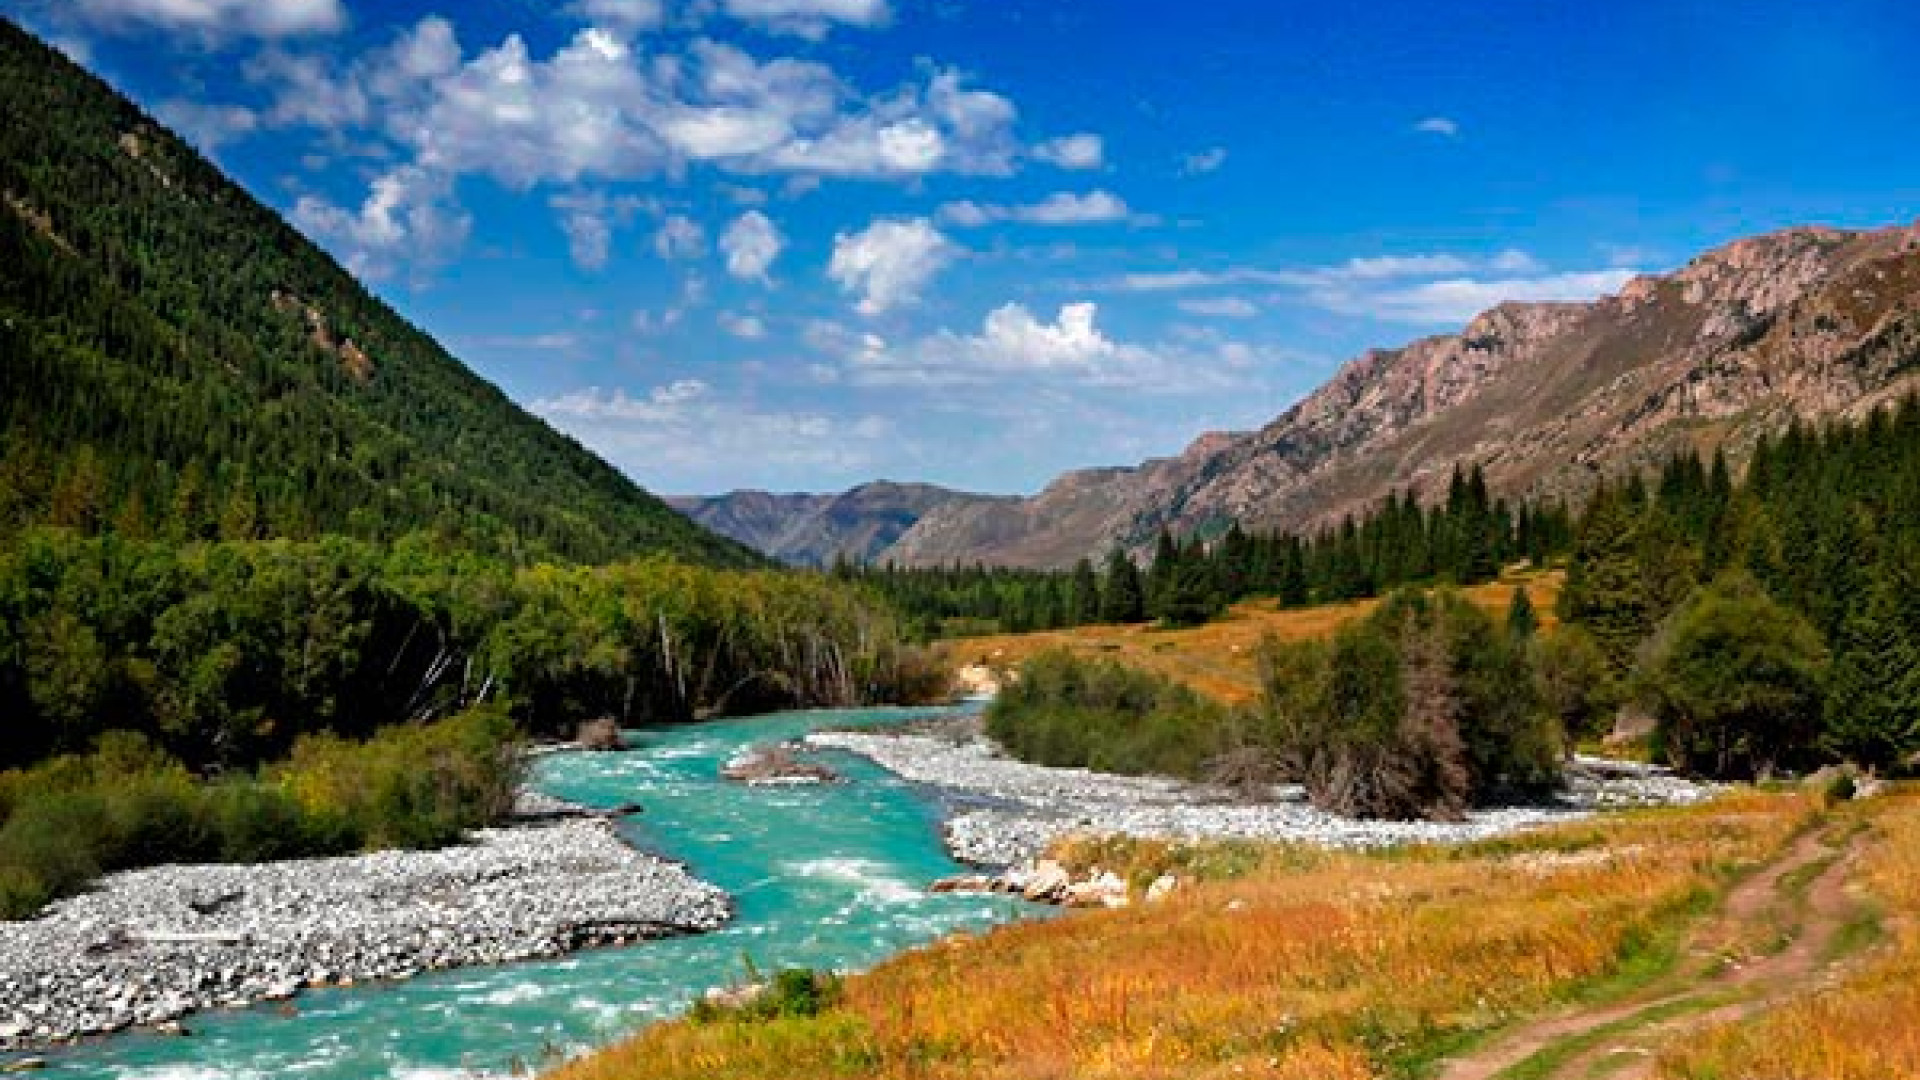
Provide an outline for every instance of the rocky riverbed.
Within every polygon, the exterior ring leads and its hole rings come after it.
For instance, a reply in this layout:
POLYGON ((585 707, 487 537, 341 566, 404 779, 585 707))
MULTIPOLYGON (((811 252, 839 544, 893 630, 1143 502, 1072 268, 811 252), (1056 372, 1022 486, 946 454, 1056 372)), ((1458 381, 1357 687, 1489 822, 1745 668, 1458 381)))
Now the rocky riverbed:
POLYGON ((1150 838, 1288 840, 1349 847, 1477 840, 1564 820, 1605 808, 1694 802, 1714 791, 1659 768, 1582 758, 1575 762, 1566 790, 1550 803, 1474 810, 1459 822, 1402 822, 1357 820, 1315 809, 1297 785, 1274 786, 1261 801, 1248 801, 1225 790, 1161 777, 1129 777, 1022 763, 1005 757, 974 725, 889 734, 852 731, 819 732, 807 737, 809 745, 858 753, 909 780, 988 801, 988 805, 960 807, 946 825, 946 842, 954 857, 979 866, 1004 867, 1030 863, 1058 838, 1071 834, 1125 834, 1150 838))
MULTIPOLYGON (((133 1027, 180 1032, 179 1019, 196 1010, 287 998, 308 987, 403 979, 431 969, 554 957, 576 949, 716 929, 731 916, 730 898, 674 864, 637 851, 620 838, 608 820, 581 818, 478 831, 467 845, 431 852, 396 852, 250 865, 174 865, 114 874, 87 893, 53 904, 40 919, 0 924, 0 1049, 28 1049, 133 1027)), ((557 806, 549 799, 535 809, 553 812, 557 806)))

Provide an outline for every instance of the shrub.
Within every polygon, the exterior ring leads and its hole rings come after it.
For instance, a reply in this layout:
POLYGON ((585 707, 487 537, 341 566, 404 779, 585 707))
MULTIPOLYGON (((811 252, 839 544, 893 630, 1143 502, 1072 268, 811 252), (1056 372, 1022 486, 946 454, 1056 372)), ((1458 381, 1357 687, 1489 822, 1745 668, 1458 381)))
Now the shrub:
POLYGON ((1018 758, 1047 765, 1084 767, 1129 775, 1155 773, 1198 779, 1222 749, 1226 711, 1171 680, 1109 660, 1082 661, 1065 650, 1053 650, 1035 656, 1022 666, 1019 678, 1003 689, 986 713, 987 732, 1018 758))

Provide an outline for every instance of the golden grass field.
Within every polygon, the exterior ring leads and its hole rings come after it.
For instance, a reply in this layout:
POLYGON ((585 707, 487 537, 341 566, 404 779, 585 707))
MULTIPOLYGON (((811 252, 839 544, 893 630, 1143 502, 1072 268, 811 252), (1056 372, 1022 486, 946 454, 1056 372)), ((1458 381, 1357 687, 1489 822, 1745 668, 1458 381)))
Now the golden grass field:
MULTIPOLYGON (((1689 809, 1625 813, 1486 844, 1363 855, 1293 847, 1242 848, 1232 860, 1252 862, 1238 878, 1187 887, 1162 904, 1018 925, 920 948, 848 981, 844 1003, 813 1017, 669 1023, 555 1074, 561 1080, 873 1077, 879 1080, 1238 1077, 1350 1080, 1431 1076, 1439 1059, 1522 1017, 1627 993, 1675 967, 1682 933, 1742 871, 1778 857, 1795 837, 1836 814, 1870 818, 1863 878, 1889 913, 1920 910, 1920 797, 1898 796, 1829 813, 1813 797, 1745 793, 1689 809)), ((1658 1066, 1672 1079, 1874 1080, 1919 1076, 1920 939, 1903 923, 1897 952, 1867 961, 1845 990, 1765 1013, 1671 1054, 1658 1066)), ((1772 925, 1737 923, 1718 947, 1732 957, 1779 947, 1772 925)), ((1167 853, 1100 851, 1124 863, 1167 853)))
MULTIPOLYGON (((1235 605, 1225 617, 1194 629, 1164 630, 1142 625, 1097 625, 1066 630, 957 639, 940 646, 955 667, 978 663, 1000 670, 1012 670, 1033 654, 1059 646, 1085 657, 1103 656, 1166 675, 1226 704, 1250 702, 1258 693, 1255 651, 1264 636, 1295 640, 1329 636, 1338 626, 1369 613, 1380 601, 1368 600, 1282 611, 1269 600, 1254 600, 1235 605)), ((1552 626, 1555 603, 1564 579, 1564 571, 1512 574, 1498 581, 1463 590, 1463 594, 1498 618, 1504 617, 1516 586, 1524 586, 1544 626, 1552 626)))

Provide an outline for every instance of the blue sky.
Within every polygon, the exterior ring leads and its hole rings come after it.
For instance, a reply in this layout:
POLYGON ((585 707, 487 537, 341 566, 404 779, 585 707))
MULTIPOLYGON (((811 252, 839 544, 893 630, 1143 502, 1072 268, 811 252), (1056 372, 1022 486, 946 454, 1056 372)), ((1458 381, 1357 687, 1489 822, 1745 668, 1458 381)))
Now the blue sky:
POLYGON ((882 476, 1000 492, 1029 492, 1063 469, 1176 453, 1198 433, 1270 420, 1359 350, 1447 331, 1500 300, 1587 299, 1730 238, 1798 223, 1882 226, 1920 213, 1920 6, 1905 2, 1392 2, 988 0, 0 0, 0 9, 50 38, 176 127, 481 373, 660 493, 836 488, 882 476))

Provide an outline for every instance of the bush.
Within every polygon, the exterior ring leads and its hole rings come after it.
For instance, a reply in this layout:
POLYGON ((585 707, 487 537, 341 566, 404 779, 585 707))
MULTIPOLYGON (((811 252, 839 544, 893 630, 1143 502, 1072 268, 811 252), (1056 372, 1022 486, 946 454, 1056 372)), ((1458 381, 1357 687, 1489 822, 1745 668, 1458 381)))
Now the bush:
POLYGON ((1033 656, 987 709, 987 732, 1017 758, 1046 765, 1079 767, 1130 775, 1154 773, 1198 779, 1222 749, 1226 727, 1226 711, 1168 679, 1109 660, 1082 661, 1063 649, 1033 656))
POLYGON ((1557 782, 1563 746, 1557 723, 1543 703, 1525 642, 1499 631, 1491 619, 1455 594, 1402 591, 1362 621, 1344 626, 1329 644, 1264 642, 1261 657, 1265 689, 1261 730, 1274 742, 1273 757, 1297 770, 1316 806, 1354 816, 1392 818, 1456 818, 1467 806, 1504 792, 1540 788, 1557 782))
POLYGON ((363 744, 323 735, 300 742, 291 761, 260 775, 201 782, 138 735, 115 733, 89 755, 58 757, 33 769, 0 773, 0 918, 28 918, 51 900, 75 892, 101 873, 169 862, 253 862, 391 847, 431 847, 451 843, 509 809, 520 776, 511 723, 502 710, 476 710, 432 724, 385 729, 363 744))
POLYGON ((1675 765, 1719 778, 1754 778, 1795 762, 1812 747, 1821 722, 1826 650, 1816 630, 1799 614, 1773 600, 1752 577, 1738 571, 1724 575, 1685 602, 1646 645, 1638 673, 1638 687, 1659 724, 1657 739, 1675 765))

